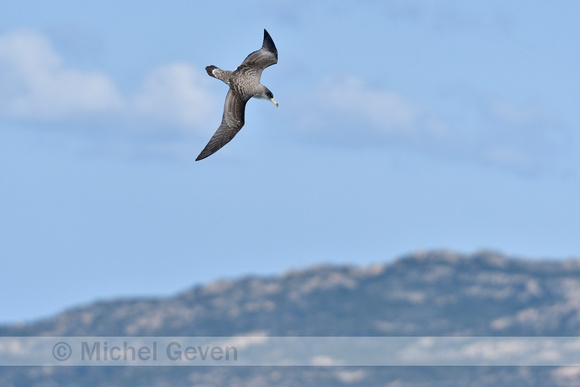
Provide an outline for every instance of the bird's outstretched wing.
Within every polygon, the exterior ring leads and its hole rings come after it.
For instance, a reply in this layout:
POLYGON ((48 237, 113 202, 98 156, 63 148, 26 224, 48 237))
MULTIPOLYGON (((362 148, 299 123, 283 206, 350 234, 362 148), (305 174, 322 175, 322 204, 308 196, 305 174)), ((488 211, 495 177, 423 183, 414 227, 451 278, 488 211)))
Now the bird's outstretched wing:
POLYGON ((197 161, 201 160, 216 152, 233 139, 234 136, 240 131, 244 124, 245 108, 247 102, 249 98, 243 98, 234 91, 230 89, 226 96, 222 121, 220 126, 211 138, 206 146, 195 160, 197 161))
POLYGON ((255 67, 261 71, 266 68, 277 63, 278 59, 278 54, 277 49, 271 37, 268 32, 264 28, 264 38, 262 48, 258 50, 253 52, 247 56, 240 66, 246 66, 255 67))

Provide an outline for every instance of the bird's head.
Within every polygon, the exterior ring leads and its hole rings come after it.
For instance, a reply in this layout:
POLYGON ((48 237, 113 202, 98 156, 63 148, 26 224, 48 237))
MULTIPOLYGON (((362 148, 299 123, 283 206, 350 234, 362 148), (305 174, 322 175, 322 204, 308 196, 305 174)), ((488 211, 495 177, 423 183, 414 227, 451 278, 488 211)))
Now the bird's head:
POLYGON ((267 92, 267 97, 277 108, 279 105, 274 99, 273 93, 269 90, 267 92))
POLYGON ((265 86, 264 89, 262 93, 254 97, 257 97, 255 98, 270 100, 277 108, 279 105, 274 99, 273 93, 268 89, 265 86))

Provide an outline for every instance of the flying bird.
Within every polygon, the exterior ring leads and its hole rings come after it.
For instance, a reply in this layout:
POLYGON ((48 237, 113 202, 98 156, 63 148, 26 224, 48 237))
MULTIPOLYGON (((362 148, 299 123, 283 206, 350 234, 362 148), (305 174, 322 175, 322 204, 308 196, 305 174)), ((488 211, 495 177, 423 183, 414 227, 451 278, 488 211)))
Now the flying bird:
POLYGON ((260 83, 261 74, 264 69, 277 63, 278 59, 277 49, 269 33, 264 29, 263 45, 260 49, 249 54, 242 63, 233 71, 224 70, 212 65, 205 68, 209 75, 222 81, 230 87, 226 96, 221 124, 197 158, 196 161, 202 160, 216 152, 229 142, 241 129, 244 125, 245 109, 246 104, 252 97, 269 100, 278 107, 278 103, 274 99, 273 93, 266 87, 260 83))

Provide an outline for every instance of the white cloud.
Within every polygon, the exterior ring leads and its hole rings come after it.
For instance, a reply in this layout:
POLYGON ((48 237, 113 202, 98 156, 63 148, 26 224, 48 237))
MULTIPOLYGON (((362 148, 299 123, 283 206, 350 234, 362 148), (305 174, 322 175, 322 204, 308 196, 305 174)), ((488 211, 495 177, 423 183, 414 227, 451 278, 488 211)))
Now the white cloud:
POLYGON ((461 98, 451 114, 447 114, 445 121, 401 95, 388 90, 372 87, 359 77, 329 77, 322 81, 295 103, 291 112, 293 121, 302 140, 352 148, 369 147, 396 147, 429 155, 440 159, 457 160, 496 166, 525 174, 549 171, 564 171, 566 162, 574 151, 575 143, 569 130, 557 121, 549 110, 541 105, 518 105, 496 99, 476 97, 461 98))
POLYGON ((314 126, 319 126, 328 120, 329 115, 340 120, 345 119, 349 120, 353 119, 362 121, 366 124, 385 132, 411 130, 417 115, 417 109, 396 94, 370 89, 360 78, 350 77, 348 78, 329 78, 322 81, 306 100, 307 104, 305 112, 305 123, 314 126))
POLYGON ((183 137, 198 133, 205 135, 218 125, 219 115, 216 110, 222 106, 210 90, 209 79, 205 73, 185 63, 172 63, 153 69, 146 73, 140 86, 133 92, 123 92, 109 75, 99 71, 81 70, 67 64, 43 35, 32 31, 16 31, 0 37, 0 122, 17 123, 50 129, 66 127, 84 135, 90 133, 90 146, 127 157, 159 156, 166 157, 188 158, 196 152, 195 145, 183 137), (98 132, 98 137, 91 136, 98 132))
POLYGON ((360 79, 352 77, 336 81, 327 80, 321 85, 320 89, 326 96, 324 100, 325 105, 336 111, 362 118, 375 127, 386 132, 412 130, 420 114, 418 109, 406 101, 400 96, 394 93, 371 89, 360 79))
MULTIPOLYGON (((67 64, 43 35, 29 31, 18 31, 0 36, 0 121, 38 124, 47 128, 67 126, 84 133, 97 128, 106 128, 111 137, 101 133, 101 144, 125 154, 139 152, 182 155, 196 151, 183 146, 183 137, 198 133, 209 136, 218 123, 223 97, 210 91, 212 81, 204 72, 185 63, 172 63, 150 70, 135 91, 122 91, 111 77, 104 72, 81 70, 67 64)), ((540 104, 519 105, 494 98, 473 97, 460 98, 454 110, 467 113, 458 115, 448 114, 444 120, 400 94, 375 86, 356 76, 326 78, 285 106, 284 112, 290 115, 291 130, 308 141, 352 147, 397 147, 441 158, 457 158, 505 167, 520 171, 534 171, 566 167, 566 162, 575 151, 575 136, 540 104)))
POLYGON ((100 72, 83 72, 66 66, 60 57, 56 54, 47 40, 40 35, 33 32, 22 31, 13 33, 0 37, 0 88, 1 114, 10 118, 40 120, 57 120, 90 114, 96 114, 122 108, 122 99, 111 79, 100 72))
POLYGON ((295 115, 297 119, 297 124, 303 135, 317 137, 322 136, 328 141, 347 141, 351 144, 364 143, 371 145, 387 141, 400 140, 414 142, 422 142, 426 140, 436 138, 443 140, 448 136, 448 129, 446 124, 397 93, 371 87, 358 77, 326 78, 307 95, 302 97, 301 101, 296 104, 299 108, 295 115))
POLYGON ((138 117, 150 118, 161 123, 169 123, 183 127, 191 128, 204 123, 213 104, 213 98, 208 97, 207 75, 201 74, 189 65, 182 63, 177 63, 160 67, 150 72, 144 80, 142 88, 132 99, 133 113, 138 117))
POLYGON ((46 123, 50 122, 67 123, 88 119, 114 126, 125 127, 129 123, 136 127, 151 127, 157 125, 167 131, 187 132, 183 128, 194 130, 202 125, 208 117, 215 99, 208 90, 208 83, 202 73, 185 63, 169 64, 150 71, 137 92, 123 94, 108 75, 97 71, 84 71, 68 66, 44 36, 30 31, 18 31, 0 37, 0 119, 46 123))
POLYGON ((490 117, 506 124, 519 126, 544 125, 553 123, 554 121, 546 110, 540 106, 517 106, 505 102, 495 101, 491 101, 485 108, 490 117))
POLYGON ((480 107, 482 114, 481 128, 476 139, 479 144, 483 158, 491 162, 529 172, 556 168, 562 172, 566 169, 567 160, 575 153, 575 140, 572 132, 564 125, 544 106, 540 104, 517 104, 497 99, 487 98, 480 102, 480 107))

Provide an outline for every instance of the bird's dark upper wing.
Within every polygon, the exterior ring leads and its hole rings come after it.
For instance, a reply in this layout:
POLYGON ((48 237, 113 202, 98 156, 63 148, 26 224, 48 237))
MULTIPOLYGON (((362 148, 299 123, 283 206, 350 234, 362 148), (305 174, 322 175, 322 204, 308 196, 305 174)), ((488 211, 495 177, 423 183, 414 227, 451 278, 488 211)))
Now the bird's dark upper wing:
POLYGON ((233 138, 240 130, 244 126, 245 108, 246 104, 249 98, 243 98, 234 91, 230 89, 227 94, 225 102, 221 125, 220 126, 211 138, 206 146, 195 160, 197 161, 201 160, 216 152, 233 139, 233 138))
POLYGON ((261 70, 262 70, 269 66, 276 64, 278 60, 278 53, 275 45, 271 37, 268 32, 264 28, 264 37, 263 44, 261 49, 253 52, 247 56, 240 66, 247 66, 256 67, 261 70))

